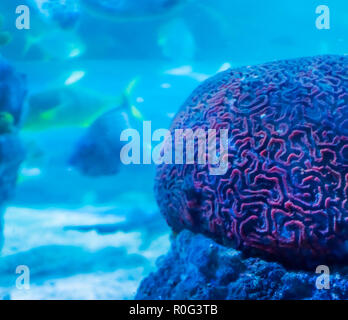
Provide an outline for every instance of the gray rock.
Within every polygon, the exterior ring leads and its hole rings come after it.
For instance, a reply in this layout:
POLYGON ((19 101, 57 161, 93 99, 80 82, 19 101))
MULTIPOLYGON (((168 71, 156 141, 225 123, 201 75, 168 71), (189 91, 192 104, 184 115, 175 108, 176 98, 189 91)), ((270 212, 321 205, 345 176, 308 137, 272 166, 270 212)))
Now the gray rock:
POLYGON ((320 274, 316 274, 315 271, 287 270, 279 263, 266 261, 259 258, 244 257, 242 253, 233 249, 225 247, 202 235, 185 230, 178 235, 172 238, 172 246, 167 255, 159 258, 157 262, 158 270, 143 280, 137 292, 136 299, 144 300, 151 299, 157 300, 178 299, 229 300, 260 299, 264 300, 297 299, 348 299, 348 271, 343 267, 331 267, 330 284, 330 289, 317 289, 316 282, 320 274))

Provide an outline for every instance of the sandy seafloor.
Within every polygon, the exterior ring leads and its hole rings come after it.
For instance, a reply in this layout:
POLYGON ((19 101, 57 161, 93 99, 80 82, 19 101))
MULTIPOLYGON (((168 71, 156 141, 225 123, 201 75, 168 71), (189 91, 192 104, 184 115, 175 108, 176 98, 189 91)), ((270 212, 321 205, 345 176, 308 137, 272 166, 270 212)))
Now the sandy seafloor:
POLYGON ((126 220, 126 216, 102 212, 118 208, 102 208, 88 207, 75 210, 71 210, 60 208, 38 209, 14 207, 9 207, 6 212, 5 219, 5 243, 0 264, 0 297, 4 299, 129 299, 133 298, 140 281, 152 268, 157 257, 166 252, 169 246, 169 238, 166 232, 151 240, 145 246, 142 240, 145 236, 143 230, 116 231, 110 234, 99 234, 94 230, 83 232, 72 229, 77 226, 88 226, 100 224, 107 225, 121 223, 126 220), (30 268, 31 290, 18 290, 15 285, 15 269, 18 264, 26 265, 30 268))

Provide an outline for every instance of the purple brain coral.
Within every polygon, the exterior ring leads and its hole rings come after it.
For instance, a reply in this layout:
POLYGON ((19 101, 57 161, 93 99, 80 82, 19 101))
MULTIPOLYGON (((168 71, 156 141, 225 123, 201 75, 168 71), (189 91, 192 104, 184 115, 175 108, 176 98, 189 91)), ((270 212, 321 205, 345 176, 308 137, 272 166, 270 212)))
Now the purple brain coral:
POLYGON ((336 262, 347 260, 348 252, 348 74, 348 56, 327 55, 274 62, 225 71, 208 80, 195 90, 179 111, 171 127, 171 133, 176 129, 228 129, 228 170, 222 175, 209 175, 209 164, 162 164, 158 166, 155 187, 158 204, 168 223, 176 231, 186 229, 205 234, 226 245, 239 249, 248 254, 260 255, 283 261, 294 267, 310 266, 320 262, 336 262))

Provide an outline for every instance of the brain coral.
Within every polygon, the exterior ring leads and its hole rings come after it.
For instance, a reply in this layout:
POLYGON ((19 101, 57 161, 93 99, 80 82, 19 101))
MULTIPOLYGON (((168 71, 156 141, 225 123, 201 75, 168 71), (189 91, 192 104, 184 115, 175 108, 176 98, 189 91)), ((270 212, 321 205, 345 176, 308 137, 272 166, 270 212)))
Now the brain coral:
POLYGON ((248 254, 265 256, 282 261, 293 267, 314 266, 314 263, 347 261, 348 251, 348 74, 348 57, 328 55, 275 62, 225 71, 208 80, 195 90, 179 111, 171 127, 171 132, 179 128, 229 130, 228 156, 229 162, 228 170, 224 175, 216 176, 209 174, 209 165, 191 164, 163 164, 158 166, 155 187, 156 196, 161 210, 170 226, 176 231, 187 229, 205 234, 226 245, 239 249, 248 254))

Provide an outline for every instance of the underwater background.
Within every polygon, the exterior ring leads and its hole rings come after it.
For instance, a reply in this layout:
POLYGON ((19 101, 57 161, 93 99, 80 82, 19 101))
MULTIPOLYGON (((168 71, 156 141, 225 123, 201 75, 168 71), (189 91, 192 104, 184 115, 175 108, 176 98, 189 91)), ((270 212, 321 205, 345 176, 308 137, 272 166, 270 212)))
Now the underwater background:
POLYGON ((170 229, 159 212, 153 192, 155 165, 116 165, 119 149, 111 150, 95 158, 87 152, 91 142, 93 147, 105 151, 105 145, 100 144, 101 128, 113 129, 116 136, 123 127, 142 128, 142 121, 151 121, 152 129, 169 128, 173 118, 187 97, 201 82, 226 69, 284 59, 329 54, 348 54, 348 4, 346 0, 307 1, 293 0, 126 0, 122 1, 84 0, 1 0, 0 5, 0 56, 18 72, 26 75, 27 92, 19 136, 26 153, 19 169, 14 194, 6 204, 2 220, 2 245, 0 263, 0 299, 133 299, 142 279, 155 269, 155 260, 170 248, 170 229), (30 273, 30 290, 19 290, 16 285, 16 268, 21 265, 28 266, 30 273), (323 4, 330 8, 330 30, 316 28, 316 8, 323 4), (30 29, 16 28, 16 7, 25 4, 30 8, 30 29), (110 118, 102 116, 111 111, 110 118))

